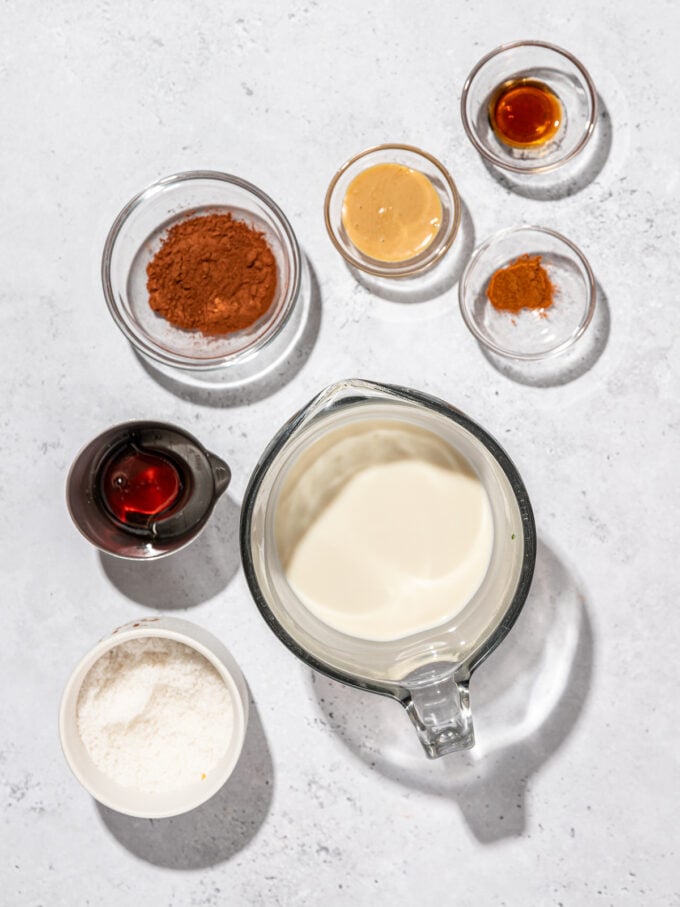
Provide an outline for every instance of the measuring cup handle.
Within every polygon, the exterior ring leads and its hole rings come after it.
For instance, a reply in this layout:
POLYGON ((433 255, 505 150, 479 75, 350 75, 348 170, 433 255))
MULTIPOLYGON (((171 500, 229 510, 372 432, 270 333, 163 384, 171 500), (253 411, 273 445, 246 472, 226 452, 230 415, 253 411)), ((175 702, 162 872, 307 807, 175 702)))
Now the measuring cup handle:
POLYGON ((415 727, 422 745, 429 758, 436 758, 449 753, 474 747, 475 738, 469 699, 468 681, 456 681, 452 676, 443 680, 421 687, 410 689, 407 697, 402 703, 415 727))

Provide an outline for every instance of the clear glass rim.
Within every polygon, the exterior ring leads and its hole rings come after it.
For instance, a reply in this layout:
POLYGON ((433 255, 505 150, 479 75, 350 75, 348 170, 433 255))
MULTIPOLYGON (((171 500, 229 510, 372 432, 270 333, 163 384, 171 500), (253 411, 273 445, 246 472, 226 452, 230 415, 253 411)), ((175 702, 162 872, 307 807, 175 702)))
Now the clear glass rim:
POLYGON ((396 279, 414 276, 432 268, 450 249, 457 235, 461 220, 461 201, 455 182, 445 166, 437 158, 418 147, 401 143, 385 143, 367 148, 344 162, 334 175, 328 187, 324 202, 324 219, 328 234, 335 248, 350 266, 373 276, 391 279, 396 279), (390 272, 378 264, 374 266, 361 261, 351 255, 338 239, 330 214, 331 201, 339 180, 347 170, 363 158, 375 153, 390 150, 408 152, 426 159, 439 173, 449 188, 453 202, 453 213, 449 230, 434 256, 409 267, 407 260, 398 271, 390 272))
POLYGON ((210 370, 246 362, 271 342, 287 323, 299 294, 301 278, 301 255, 296 236, 287 218, 277 204, 265 193, 253 184, 239 177, 219 171, 197 170, 181 172, 159 179, 136 194, 123 208, 113 222, 104 245, 101 264, 101 277, 106 304, 116 324, 132 345, 142 354, 165 365, 186 370, 210 370), (208 359, 176 355, 154 344, 134 331, 126 319, 122 316, 116 301, 111 278, 111 265, 114 248, 131 214, 147 201, 169 187, 180 183, 211 180, 222 182, 237 186, 255 196, 270 212, 278 222, 289 244, 291 255, 285 252, 291 263, 291 279, 286 298, 277 318, 260 338, 248 347, 237 352, 208 359))
POLYGON ((597 118, 598 112, 597 94, 594 83, 588 71, 578 59, 568 51, 552 43, 535 40, 521 40, 500 45, 481 58, 473 68, 465 81, 461 97, 461 117, 467 137, 480 154, 484 158, 494 165, 519 174, 530 174, 547 173, 559 168, 579 154, 591 138, 597 118), (548 164, 538 164, 533 167, 521 167, 493 153, 480 142, 469 120, 467 112, 467 98, 473 82, 479 72, 488 61, 507 51, 523 47, 539 47, 555 52, 568 60, 577 68, 587 87, 592 109, 584 132, 576 146, 566 155, 548 164))
POLYGON ((459 305, 462 317, 468 329, 481 344, 495 353, 506 358, 524 361, 534 361, 552 358, 564 352, 577 342, 590 324, 594 314, 597 297, 596 281, 591 267, 586 257, 574 243, 562 234, 549 228, 532 225, 507 228, 491 236, 474 251, 459 282, 459 305), (518 353, 497 345, 480 330, 472 318, 465 302, 469 275, 481 256, 496 242, 508 236, 524 232, 537 232, 551 236, 566 245, 578 260, 586 275, 587 308, 576 330, 571 336, 555 347, 544 352, 528 353, 518 353))
MULTIPOLYGON (((427 406, 453 420, 467 430, 488 449, 506 475, 517 502, 522 526, 524 553, 515 591, 502 619, 490 636, 457 667, 456 674, 467 679, 497 647, 509 633, 523 608, 532 582, 537 550, 536 526, 527 490, 515 465, 495 439, 464 413, 440 399, 408 388, 358 379, 348 379, 328 386, 282 426, 272 439, 260 458, 250 478, 243 500, 240 527, 241 558, 247 583, 252 597, 265 622, 281 642, 304 663, 323 674, 348 685, 402 700, 409 695, 403 682, 386 680, 382 683, 353 675, 322 661, 304 648, 283 627, 269 606, 259 584, 252 554, 251 540, 255 502, 265 475, 281 449, 322 398, 331 396, 337 388, 356 387, 359 396, 368 388, 408 402, 427 406)), ((355 401, 357 397, 338 401, 339 407, 355 401)), ((329 409, 324 409, 321 416, 333 408, 332 402, 329 409)))

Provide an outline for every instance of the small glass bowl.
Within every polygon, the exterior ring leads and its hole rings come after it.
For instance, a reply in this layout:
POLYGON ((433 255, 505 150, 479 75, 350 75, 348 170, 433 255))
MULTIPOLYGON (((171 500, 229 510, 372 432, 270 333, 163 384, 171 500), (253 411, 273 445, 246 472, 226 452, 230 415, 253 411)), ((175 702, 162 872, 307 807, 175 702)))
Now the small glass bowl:
POLYGON ((554 45, 537 41, 521 41, 500 46, 481 59, 466 79, 461 98, 461 115, 467 136, 482 156, 493 165, 518 173, 545 173, 560 167, 581 152, 592 135, 597 115, 597 96, 591 77, 579 61, 570 53, 554 45), (535 148, 514 148, 505 144, 496 136, 489 118, 489 104, 495 92, 503 83, 522 78, 534 79, 547 85, 560 100, 563 112, 563 122, 555 137, 542 146, 535 148))
POLYGON ((528 226, 507 229, 493 236, 476 249, 459 283, 459 299, 462 316, 468 328, 480 343, 499 355, 520 360, 538 360, 558 355, 568 349, 581 337, 593 317, 596 300, 596 288, 594 276, 586 258, 572 242, 556 232, 543 227, 528 226), (547 309, 523 309, 516 313, 497 310, 485 296, 489 281, 494 272, 524 255, 540 256, 555 290, 553 304, 547 309))
POLYGON ((443 165, 431 155, 415 147, 401 144, 385 144, 365 150, 343 164, 332 179, 326 194, 324 209, 326 227, 333 244, 350 266, 378 277, 396 278, 411 277, 427 270, 442 258, 451 246, 459 229, 461 217, 461 203, 454 181, 443 165), (404 261, 392 262, 383 262, 363 254, 349 239, 342 222, 342 211, 344 199, 349 185, 358 174, 369 167, 387 163, 401 164, 425 175, 431 182, 439 197, 442 208, 442 222, 439 230, 430 244, 418 255, 404 261))
POLYGON ((163 178, 135 196, 118 215, 105 242, 101 270, 106 302, 117 325, 136 349, 144 356, 168 366, 190 370, 206 370, 226 367, 249 360, 274 339, 285 325, 297 300, 300 286, 301 258, 297 240, 285 215, 269 197, 255 186, 235 176, 213 171, 191 171, 163 178), (228 213, 264 234, 277 262, 277 285, 275 297, 267 313, 250 327, 230 334, 214 336, 178 328, 154 312, 149 306, 146 267, 158 250, 168 229, 186 218, 216 213, 228 213))

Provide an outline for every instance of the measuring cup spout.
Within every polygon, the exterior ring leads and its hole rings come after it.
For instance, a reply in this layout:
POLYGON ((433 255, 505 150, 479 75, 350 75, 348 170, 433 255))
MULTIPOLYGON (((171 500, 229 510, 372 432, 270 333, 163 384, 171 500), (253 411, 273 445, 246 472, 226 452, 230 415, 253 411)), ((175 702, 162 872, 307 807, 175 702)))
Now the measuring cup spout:
POLYGON ((229 467, 220 457, 208 451, 207 455, 213 475, 215 492, 215 500, 220 497, 229 485, 231 477, 231 472, 229 467))
POLYGON ((475 741, 469 697, 468 681, 457 681, 451 676, 444 679, 439 679, 425 686, 420 686, 409 689, 407 697, 401 701, 417 731, 421 743, 428 757, 436 758, 452 752, 471 748, 475 741))
POLYGON ((297 428, 341 403, 344 404, 360 402, 373 399, 383 400, 392 396, 391 389, 363 379, 346 379, 328 386, 309 402, 298 415, 297 428))

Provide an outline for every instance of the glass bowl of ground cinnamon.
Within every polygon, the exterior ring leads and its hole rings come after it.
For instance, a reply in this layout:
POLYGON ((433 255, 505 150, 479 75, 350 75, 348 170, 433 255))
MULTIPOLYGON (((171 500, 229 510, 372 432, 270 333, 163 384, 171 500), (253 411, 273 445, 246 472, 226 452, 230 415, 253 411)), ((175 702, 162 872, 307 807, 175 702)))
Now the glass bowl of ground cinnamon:
POLYGON ((192 171, 165 177, 136 195, 118 215, 107 237, 102 260, 102 280, 106 301, 115 322, 140 354, 165 366, 196 371, 219 369, 248 361, 278 336, 291 315, 299 295, 301 276, 301 255, 295 235, 283 212, 263 191, 236 176, 214 171, 192 171))
POLYGON ((459 283, 459 297, 461 312, 466 325, 479 342, 496 354, 520 360, 538 360, 558 355, 572 346, 586 330, 593 316, 596 302, 596 286, 593 273, 586 258, 573 242, 553 230, 535 225, 507 229, 491 237, 474 252, 459 283))
POLYGON ((519 41, 500 46, 482 58, 473 69, 465 82, 461 99, 461 115, 466 134, 483 158, 493 165, 520 174, 548 173, 567 163, 582 151, 593 133, 597 115, 597 94, 590 75, 577 58, 562 48, 541 41, 519 41))

